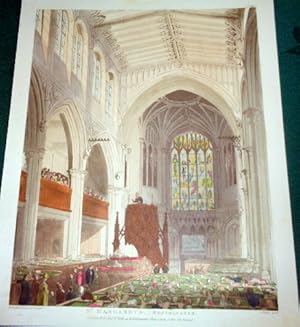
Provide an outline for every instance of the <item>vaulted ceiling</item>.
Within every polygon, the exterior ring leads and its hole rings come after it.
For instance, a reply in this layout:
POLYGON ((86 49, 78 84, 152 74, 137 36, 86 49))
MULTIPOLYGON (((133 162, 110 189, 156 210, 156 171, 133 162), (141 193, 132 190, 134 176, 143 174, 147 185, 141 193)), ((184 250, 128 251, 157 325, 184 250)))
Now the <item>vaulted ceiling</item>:
POLYGON ((216 145, 219 141, 219 137, 229 132, 230 134, 230 128, 224 117, 219 110, 206 100, 193 93, 185 91, 179 90, 169 94, 153 103, 143 114, 142 120, 141 122, 145 129, 153 129, 154 134, 168 142, 174 138, 178 134, 192 130, 192 131, 201 133, 206 136, 216 145))
POLYGON ((233 10, 197 11, 180 10, 156 11, 102 11, 103 21, 95 25, 95 31, 109 49, 113 60, 120 70, 133 70, 149 66, 171 63, 181 65, 185 63, 197 64, 202 63, 222 65, 237 65, 241 59, 242 38, 241 33, 241 24, 242 8, 233 10))

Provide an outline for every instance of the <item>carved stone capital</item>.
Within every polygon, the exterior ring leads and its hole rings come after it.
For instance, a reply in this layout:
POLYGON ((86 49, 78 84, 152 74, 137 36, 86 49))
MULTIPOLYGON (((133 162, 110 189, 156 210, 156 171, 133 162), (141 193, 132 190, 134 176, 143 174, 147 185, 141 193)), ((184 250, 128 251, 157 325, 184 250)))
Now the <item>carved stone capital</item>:
POLYGON ((72 178, 76 177, 74 178, 79 177, 84 178, 87 174, 88 172, 85 170, 73 168, 68 170, 68 171, 72 178))
POLYGON ((44 148, 39 148, 37 149, 30 149, 24 152, 25 156, 27 160, 34 158, 39 159, 43 159, 44 155, 46 151, 44 148))

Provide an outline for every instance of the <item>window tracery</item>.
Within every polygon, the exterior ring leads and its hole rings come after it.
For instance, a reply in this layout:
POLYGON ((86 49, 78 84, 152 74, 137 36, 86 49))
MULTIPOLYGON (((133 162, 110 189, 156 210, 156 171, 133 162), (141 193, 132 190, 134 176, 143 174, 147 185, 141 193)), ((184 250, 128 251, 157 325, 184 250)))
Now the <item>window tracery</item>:
POLYGON ((75 26, 75 30, 73 38, 72 57, 72 70, 75 75, 80 79, 81 79, 82 74, 82 70, 83 50, 83 38, 81 29, 79 25, 75 26))
POLYGON ((213 147, 209 139, 202 135, 191 132, 179 135, 173 139, 171 149, 171 178, 172 210, 207 210, 215 208, 214 193, 213 155, 213 147))
POLYGON ((67 40, 68 24, 69 24, 68 19, 67 12, 63 10, 57 10, 56 13, 55 25, 56 25, 55 46, 55 51, 62 60, 65 60, 66 44, 67 40))
POLYGON ((102 72, 101 66, 101 62, 99 54, 95 53, 94 56, 94 70, 93 89, 93 96, 97 99, 99 100, 100 99, 101 79, 101 70, 102 72))

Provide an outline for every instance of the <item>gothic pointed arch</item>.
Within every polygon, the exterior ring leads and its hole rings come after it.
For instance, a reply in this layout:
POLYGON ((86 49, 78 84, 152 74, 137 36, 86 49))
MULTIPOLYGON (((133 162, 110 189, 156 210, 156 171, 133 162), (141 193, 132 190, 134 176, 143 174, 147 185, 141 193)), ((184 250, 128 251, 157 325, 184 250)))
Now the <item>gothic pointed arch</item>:
POLYGON ((237 122, 239 119, 239 105, 235 99, 223 88, 214 84, 207 78, 196 77, 191 74, 171 74, 171 73, 166 76, 158 78, 145 86, 133 97, 128 106, 129 108, 124 115, 123 119, 125 121, 141 115, 141 113, 153 103, 164 96, 177 90, 182 90, 196 94, 206 99, 207 100, 220 110, 226 119, 234 134, 238 131, 238 126, 237 122))
POLYGON ((36 148, 43 145, 43 140, 44 130, 46 118, 46 112, 44 102, 44 97, 41 79, 37 70, 33 67, 31 75, 29 94, 28 107, 28 112, 26 126, 25 149, 31 149, 36 148))
POLYGON ((59 102, 50 110, 47 116, 47 120, 49 120, 55 115, 60 114, 65 130, 68 146, 69 168, 85 169, 85 163, 84 156, 88 145, 87 134, 84 122, 81 111, 75 104, 72 100, 64 100, 66 101, 59 102))

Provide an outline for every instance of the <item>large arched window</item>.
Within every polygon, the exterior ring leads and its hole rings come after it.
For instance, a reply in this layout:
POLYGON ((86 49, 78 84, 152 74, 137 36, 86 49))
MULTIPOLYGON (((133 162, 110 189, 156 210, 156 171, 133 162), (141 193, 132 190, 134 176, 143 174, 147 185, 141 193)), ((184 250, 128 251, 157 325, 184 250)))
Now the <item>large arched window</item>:
POLYGON ((57 10, 56 13, 56 18, 55 22, 56 26, 55 43, 55 51, 59 56, 62 60, 65 60, 65 54, 67 46, 66 43, 67 39, 68 23, 68 19, 67 12, 63 10, 57 10))
POLYGON ((215 208, 214 195, 213 159, 213 150, 211 142, 203 135, 190 132, 175 137, 172 143, 171 154, 171 174, 172 182, 171 186, 172 192, 172 210, 207 210, 215 208))
POLYGON ((93 88, 93 95, 98 101, 100 98, 100 94, 101 76, 101 66, 100 55, 97 53, 95 53, 94 56, 94 69, 93 88))
POLYGON ((76 25, 75 28, 73 39, 72 56, 72 70, 75 75, 81 80, 82 72, 83 50, 83 38, 81 29, 80 25, 76 25))

